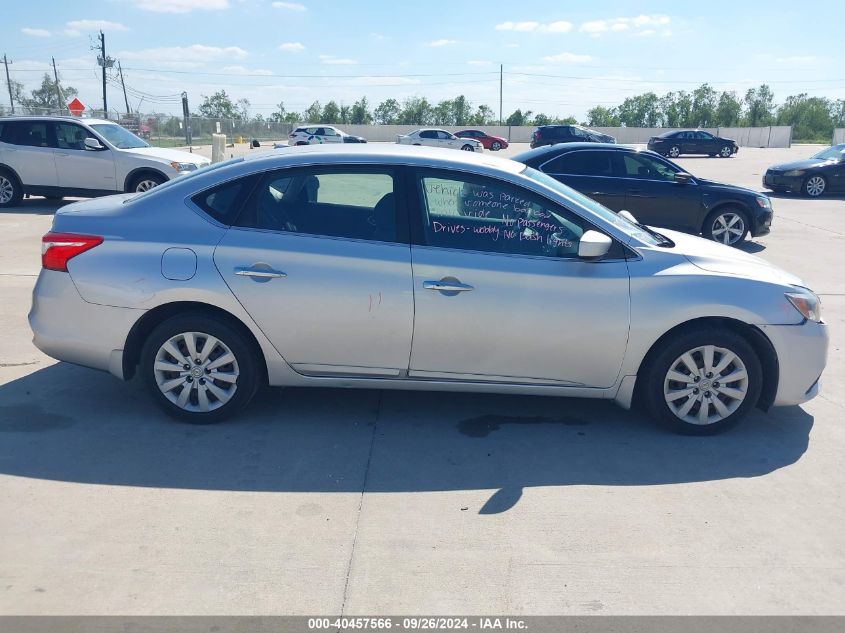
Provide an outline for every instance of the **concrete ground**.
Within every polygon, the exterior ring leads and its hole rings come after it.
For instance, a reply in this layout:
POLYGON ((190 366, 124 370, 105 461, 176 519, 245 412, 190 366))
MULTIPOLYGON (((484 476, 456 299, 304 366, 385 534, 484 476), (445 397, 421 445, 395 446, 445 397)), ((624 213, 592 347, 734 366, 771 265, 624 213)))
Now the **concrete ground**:
MULTIPOLYGON (((56 204, 34 197, 0 216, 0 614, 843 614, 845 593, 845 360, 841 351, 845 340, 845 196, 812 200, 776 195, 773 233, 743 247, 797 274, 822 295, 833 342, 820 397, 803 406, 754 413, 730 433, 708 438, 679 437, 657 429, 648 419, 605 402, 525 397, 366 391, 270 390, 239 419, 213 427, 190 427, 168 419, 152 407, 138 382, 122 383, 105 374, 52 361, 32 346, 26 316, 39 266, 39 238, 48 230, 56 204)), ((733 159, 682 158, 678 161, 694 174, 758 189, 766 165, 813 154, 815 147, 799 146, 782 150, 744 149, 733 159)))

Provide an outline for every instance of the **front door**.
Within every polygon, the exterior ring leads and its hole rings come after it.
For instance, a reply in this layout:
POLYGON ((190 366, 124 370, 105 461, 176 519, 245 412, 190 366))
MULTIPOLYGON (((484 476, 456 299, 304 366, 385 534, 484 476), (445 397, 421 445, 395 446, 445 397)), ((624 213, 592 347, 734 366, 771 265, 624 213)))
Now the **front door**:
POLYGON ((236 297, 283 357, 298 372, 309 375, 339 375, 396 377, 407 371, 414 311, 409 244, 398 233, 397 211, 405 212, 404 205, 397 205, 394 190, 397 176, 391 169, 362 167, 332 168, 317 167, 274 171, 262 177, 240 214, 215 251, 215 264, 236 297))
POLYGON ((91 150, 85 148, 84 142, 87 137, 95 138, 94 135, 78 124, 67 122, 57 122, 53 124, 56 138, 56 167, 59 187, 100 191, 122 191, 122 187, 117 185, 115 175, 114 153, 111 149, 91 150))
POLYGON ((685 184, 675 182, 674 175, 680 170, 668 162, 653 155, 633 152, 624 152, 619 159, 620 163, 619 168, 626 184, 625 208, 634 214, 639 222, 654 226, 699 232, 703 221, 704 210, 699 185, 693 180, 685 184))
POLYGON ((578 240, 590 224, 573 213, 525 189, 503 181, 441 170, 419 170, 415 179, 421 216, 411 224, 415 230, 412 249, 415 302, 415 325, 409 372, 410 378, 595 387, 610 387, 618 377, 627 342, 629 323, 629 282, 627 265, 619 249, 604 261, 588 262, 577 258, 578 240))

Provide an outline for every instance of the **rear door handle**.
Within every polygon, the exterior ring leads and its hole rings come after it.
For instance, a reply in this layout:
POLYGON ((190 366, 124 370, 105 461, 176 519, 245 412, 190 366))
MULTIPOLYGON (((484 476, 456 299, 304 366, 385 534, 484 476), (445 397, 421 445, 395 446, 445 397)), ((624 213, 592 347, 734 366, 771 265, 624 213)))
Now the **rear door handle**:
POLYGON ((423 288, 433 290, 448 292, 464 292, 473 290, 474 286, 453 281, 439 280, 441 281, 423 281, 423 288))
POLYGON ((239 276, 252 277, 250 278, 262 279, 283 278, 287 276, 286 273, 268 268, 264 269, 248 268, 243 267, 235 269, 235 274, 239 276))

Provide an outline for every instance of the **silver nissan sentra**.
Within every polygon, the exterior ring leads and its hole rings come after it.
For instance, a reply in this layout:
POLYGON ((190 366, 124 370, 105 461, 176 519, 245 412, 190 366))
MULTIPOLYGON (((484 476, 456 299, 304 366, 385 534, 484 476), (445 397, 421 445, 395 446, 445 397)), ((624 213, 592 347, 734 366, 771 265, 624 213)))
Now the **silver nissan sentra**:
POLYGON ((29 318, 37 347, 57 359, 108 371, 125 381, 138 373, 164 411, 194 423, 216 422, 244 408, 262 385, 469 391, 604 398, 629 408, 637 396, 654 418, 681 432, 708 433, 727 427, 756 407, 799 404, 816 396, 829 339, 817 296, 794 276, 744 252, 690 235, 638 225, 630 214, 616 214, 553 179, 519 163, 490 156, 421 147, 344 145, 304 147, 236 159, 181 177, 149 191, 74 203, 59 210, 42 246, 42 265, 29 318))

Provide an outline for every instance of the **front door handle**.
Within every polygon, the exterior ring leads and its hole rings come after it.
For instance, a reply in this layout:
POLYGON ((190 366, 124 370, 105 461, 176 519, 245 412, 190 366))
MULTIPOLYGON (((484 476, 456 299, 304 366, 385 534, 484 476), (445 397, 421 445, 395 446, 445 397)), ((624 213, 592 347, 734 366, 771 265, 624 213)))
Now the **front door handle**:
POLYGON ((235 275, 249 277, 263 280, 266 279, 268 280, 274 278, 283 278, 287 276, 285 272, 274 270, 270 268, 250 268, 243 267, 235 269, 235 275))
POLYGON ((474 289, 474 287, 470 285, 446 279, 438 281, 423 281, 423 288, 426 289, 435 290, 445 292, 453 292, 453 293, 470 291, 474 289))

